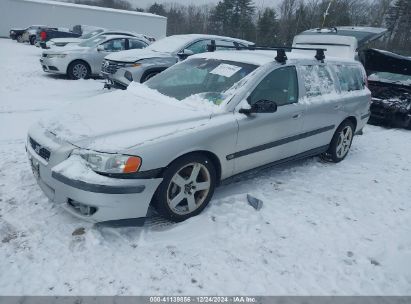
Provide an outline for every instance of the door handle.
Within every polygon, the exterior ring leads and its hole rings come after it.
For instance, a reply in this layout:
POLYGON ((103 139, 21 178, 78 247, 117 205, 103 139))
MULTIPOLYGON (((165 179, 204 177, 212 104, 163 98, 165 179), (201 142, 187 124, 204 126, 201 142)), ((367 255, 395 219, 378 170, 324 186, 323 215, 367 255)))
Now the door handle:
POLYGON ((294 114, 292 117, 293 119, 297 119, 301 117, 303 115, 300 113, 296 113, 298 114, 294 114))
POLYGON ((338 110, 342 108, 342 105, 335 105, 334 108, 336 110, 338 110))

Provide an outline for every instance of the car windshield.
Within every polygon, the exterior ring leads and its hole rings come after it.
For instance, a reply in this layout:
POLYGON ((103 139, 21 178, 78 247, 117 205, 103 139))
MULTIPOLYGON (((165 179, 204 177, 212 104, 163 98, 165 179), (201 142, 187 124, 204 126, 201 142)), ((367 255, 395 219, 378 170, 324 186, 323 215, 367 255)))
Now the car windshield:
POLYGON ((407 85, 411 85, 411 76, 409 75, 396 74, 387 72, 377 72, 372 74, 367 78, 371 81, 375 81, 386 82, 401 84, 407 85))
POLYGON ((92 47, 96 46, 100 43, 104 41, 107 38, 104 36, 96 36, 98 37, 91 38, 84 41, 79 44, 79 46, 84 47, 92 47))
POLYGON ((149 88, 154 89, 165 95, 179 100, 183 100, 189 97, 197 96, 201 100, 207 100, 219 106, 226 98, 224 93, 236 83, 245 77, 258 67, 255 65, 224 60, 220 60, 199 58, 194 58, 185 61, 170 68, 154 77, 145 83, 149 88))
POLYGON ((186 36, 181 36, 175 35, 177 36, 171 36, 167 37, 155 42, 148 47, 147 49, 158 52, 170 52, 168 53, 176 52, 180 51, 183 47, 189 43, 192 39, 188 39, 188 37, 186 36))
POLYGON ((101 29, 99 30, 95 30, 88 33, 78 38, 82 39, 89 39, 103 32, 105 30, 101 29))

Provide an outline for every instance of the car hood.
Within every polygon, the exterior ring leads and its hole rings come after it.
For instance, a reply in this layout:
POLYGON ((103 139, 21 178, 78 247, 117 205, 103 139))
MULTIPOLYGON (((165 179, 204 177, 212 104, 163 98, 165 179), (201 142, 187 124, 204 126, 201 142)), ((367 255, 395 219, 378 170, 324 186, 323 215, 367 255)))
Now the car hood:
POLYGON ((159 52, 147 49, 134 49, 132 50, 128 50, 114 53, 109 55, 104 58, 106 59, 115 61, 126 62, 136 62, 137 60, 155 58, 169 58, 173 56, 169 53, 163 52, 159 52))
POLYGON ((68 142, 81 148, 109 152, 123 152, 132 147, 163 139, 170 136, 175 136, 183 132, 193 132, 196 128, 205 124, 210 120, 213 110, 217 106, 200 106, 176 100, 161 94, 157 91, 150 89, 143 84, 133 83, 127 90, 108 93, 74 103, 63 111, 55 114, 52 118, 40 121, 40 126, 55 136, 60 141, 68 142))
POLYGON ((79 43, 83 41, 85 41, 79 38, 54 38, 50 40, 51 42, 60 43, 79 43))
POLYGON ((395 74, 411 75, 411 57, 402 56, 391 52, 375 49, 367 49, 362 52, 361 61, 365 68, 368 74, 375 72, 387 72, 395 74))

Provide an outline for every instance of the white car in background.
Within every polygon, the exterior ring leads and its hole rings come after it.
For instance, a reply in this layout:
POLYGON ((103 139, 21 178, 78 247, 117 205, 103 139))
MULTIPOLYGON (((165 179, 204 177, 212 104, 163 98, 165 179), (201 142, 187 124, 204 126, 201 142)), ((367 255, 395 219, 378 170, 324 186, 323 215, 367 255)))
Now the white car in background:
POLYGON ((142 34, 137 33, 128 31, 116 30, 108 30, 100 28, 81 36, 77 38, 72 38, 68 37, 64 38, 56 38, 52 39, 46 43, 47 48, 58 47, 62 47, 74 44, 78 44, 86 40, 91 39, 103 35, 107 36, 112 35, 123 35, 133 37, 137 37, 143 40, 148 44, 152 43, 151 42, 151 38, 146 36, 142 34))
POLYGON ((323 28, 309 29, 295 36, 293 42, 293 47, 308 48, 322 48, 326 49, 325 54, 327 56, 341 57, 346 58, 359 60, 359 51, 365 48, 370 43, 382 37, 388 30, 384 28, 368 27, 338 26, 340 27, 323 28))
POLYGON ((85 79, 90 77, 99 75, 101 67, 104 57, 113 52, 139 48, 144 48, 148 46, 148 41, 144 38, 125 35, 99 35, 99 36, 86 40, 79 44, 69 45, 65 47, 55 48, 43 51, 40 62, 44 71, 49 73, 62 74, 67 75, 72 79, 85 79))

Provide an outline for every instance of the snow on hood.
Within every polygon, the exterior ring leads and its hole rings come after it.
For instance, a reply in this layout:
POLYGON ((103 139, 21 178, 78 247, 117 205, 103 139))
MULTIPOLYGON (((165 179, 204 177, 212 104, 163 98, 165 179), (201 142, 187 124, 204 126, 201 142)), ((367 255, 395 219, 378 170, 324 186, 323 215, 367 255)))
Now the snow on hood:
POLYGON ((120 152, 133 146, 140 145, 147 141, 151 141, 176 134, 182 131, 192 130, 208 122, 212 114, 218 107, 208 102, 194 99, 185 101, 179 101, 161 94, 157 91, 153 90, 142 84, 132 83, 126 91, 118 91, 102 94, 71 105, 62 112, 57 113, 53 118, 39 122, 40 126, 53 134, 60 140, 66 141, 82 148, 110 152, 120 152))
POLYGON ((131 49, 133 50, 128 50, 114 53, 109 55, 104 58, 106 59, 115 61, 128 62, 134 62, 138 60, 144 59, 155 58, 162 58, 171 57, 170 53, 151 51, 153 50, 143 49, 131 49))

